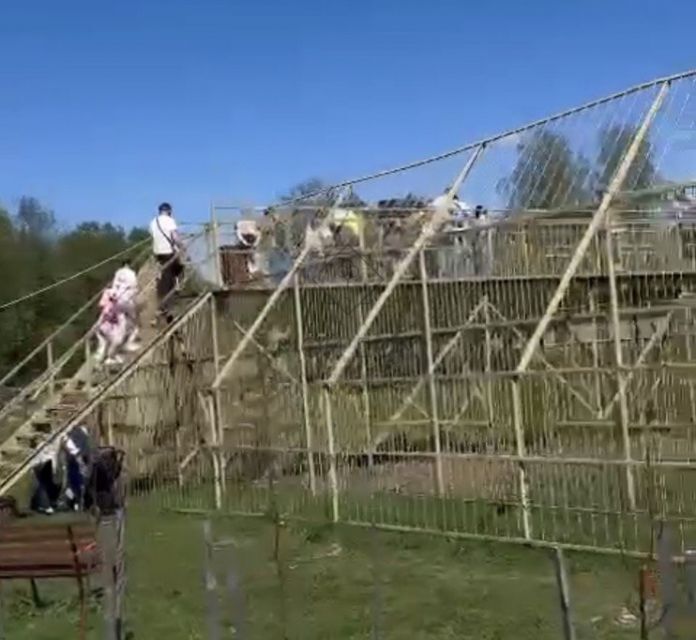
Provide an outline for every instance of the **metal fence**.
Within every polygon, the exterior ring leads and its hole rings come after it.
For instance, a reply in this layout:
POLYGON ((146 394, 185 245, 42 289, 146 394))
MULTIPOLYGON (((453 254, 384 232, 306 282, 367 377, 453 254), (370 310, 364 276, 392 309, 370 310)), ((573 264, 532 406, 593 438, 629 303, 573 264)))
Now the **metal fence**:
MULTIPOLYGON (((671 521, 682 540, 694 527, 696 384, 692 361, 695 336, 691 297, 695 276, 692 222, 667 223, 667 218, 626 206, 631 191, 678 182, 689 169, 683 149, 695 76, 690 74, 654 82, 430 159, 345 183, 328 193, 307 195, 298 203, 285 203, 266 221, 272 241, 266 249, 285 254, 278 274, 200 297, 151 347, 96 394, 81 413, 104 439, 128 449, 134 493, 173 509, 262 514, 273 504, 287 517, 390 529, 638 554, 651 552, 657 522, 671 521), (326 231, 347 186, 371 202, 407 188, 445 194, 441 205, 403 206, 397 215, 374 216, 370 205, 350 205, 364 221, 358 235, 317 248, 301 233, 286 233, 298 208, 312 209, 318 232, 326 231), (508 210, 465 230, 450 224, 449 208, 456 193, 508 210)), ((213 225, 216 246, 227 243, 213 225)))

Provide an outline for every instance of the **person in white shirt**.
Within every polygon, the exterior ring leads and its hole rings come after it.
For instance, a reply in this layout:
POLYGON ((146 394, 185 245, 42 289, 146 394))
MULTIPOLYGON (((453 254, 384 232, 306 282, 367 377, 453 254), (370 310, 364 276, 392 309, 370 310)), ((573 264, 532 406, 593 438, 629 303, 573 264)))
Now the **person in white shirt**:
POLYGON ((127 351, 137 351, 139 348, 137 341, 139 329, 138 324, 138 313, 137 304, 138 284, 137 275, 131 266, 130 262, 127 258, 115 273, 111 287, 111 289, 116 299, 119 313, 123 313, 125 317, 127 325, 126 331, 127 337, 123 347, 127 351))
POLYGON ((158 214, 151 222, 149 228, 153 243, 152 247, 154 256, 161 267, 161 273, 157 285, 157 295, 161 314, 171 321, 171 316, 167 310, 171 295, 175 288, 179 277, 183 271, 183 266, 176 254, 182 249, 178 234, 177 225, 173 217, 171 204, 165 202, 159 206, 158 214))

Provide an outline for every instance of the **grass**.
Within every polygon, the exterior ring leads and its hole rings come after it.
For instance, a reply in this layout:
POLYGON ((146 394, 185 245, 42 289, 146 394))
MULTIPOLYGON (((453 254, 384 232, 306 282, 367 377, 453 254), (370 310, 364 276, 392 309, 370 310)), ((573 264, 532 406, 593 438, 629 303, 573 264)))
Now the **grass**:
MULTIPOLYGON (((221 578, 231 565, 241 581, 246 636, 237 630, 236 607, 227 599, 223 604, 226 619, 222 638, 303 639, 424 638, 439 640, 468 638, 486 640, 509 638, 558 639, 562 637, 553 565, 548 552, 498 543, 471 542, 424 535, 379 532, 368 529, 287 523, 278 528, 267 518, 218 518, 214 524, 216 538, 234 539, 232 562, 221 551, 216 562, 221 578)), ((130 507, 128 525, 128 626, 135 638, 183 640, 207 639, 203 577, 202 527, 200 518, 152 510, 137 500, 130 507)), ((638 631, 618 628, 612 621, 624 604, 635 605, 636 564, 626 559, 569 553, 568 558, 579 639, 609 640, 638 637, 638 631)), ((30 603, 28 586, 15 584, 5 592, 4 623, 7 638, 19 640, 49 640, 76 637, 77 621, 76 588, 73 584, 40 584, 47 606, 37 611, 30 603)), ((90 615, 89 639, 102 637, 100 613, 94 608, 90 615)))

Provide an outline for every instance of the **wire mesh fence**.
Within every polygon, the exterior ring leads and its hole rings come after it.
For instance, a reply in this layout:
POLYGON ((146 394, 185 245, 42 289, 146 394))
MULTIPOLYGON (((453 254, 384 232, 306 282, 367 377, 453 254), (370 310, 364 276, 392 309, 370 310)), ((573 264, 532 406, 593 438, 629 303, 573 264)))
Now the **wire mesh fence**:
POLYGON ((693 376, 694 220, 642 195, 682 176, 693 77, 654 83, 425 162, 280 204, 260 217, 262 241, 252 250, 237 247, 224 219, 210 234, 224 260, 261 265, 253 278, 226 282, 228 289, 198 300, 123 377, 104 390, 84 416, 107 441, 127 449, 134 495, 174 509, 263 514, 276 507, 285 517, 568 547, 649 553, 656 521, 672 521, 683 540, 693 528, 693 425, 696 418, 696 381, 693 376), (484 216, 452 216, 454 191, 491 204, 484 216), (445 196, 439 203, 414 196, 393 198, 399 184, 445 196))
POLYGON ((96 396, 81 415, 106 440, 127 449, 133 492, 141 499, 172 508, 264 514, 274 500, 285 517, 550 545, 641 553, 649 552, 656 520, 669 520, 686 537, 693 527, 695 384, 693 364, 694 217, 645 194, 673 191, 688 172, 693 75, 655 82, 436 157, 280 203, 260 216, 261 242, 252 250, 235 246, 232 221, 241 211, 211 224, 205 242, 221 252, 205 267, 228 288, 200 298, 152 346, 96 396), (257 268, 245 279, 218 269, 236 261, 248 275, 250 259, 257 268), (467 202, 487 202, 487 212, 454 201, 456 192, 467 202))

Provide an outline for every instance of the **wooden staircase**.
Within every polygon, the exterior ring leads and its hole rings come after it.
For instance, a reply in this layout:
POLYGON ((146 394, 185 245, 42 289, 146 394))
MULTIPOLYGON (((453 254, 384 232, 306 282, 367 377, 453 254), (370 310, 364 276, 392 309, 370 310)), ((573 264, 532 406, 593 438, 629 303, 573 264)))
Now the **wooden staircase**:
MULTIPOLYGON (((112 377, 118 375, 118 370, 128 365, 138 354, 129 354, 121 368, 114 370, 96 370, 90 347, 93 338, 93 327, 58 359, 54 371, 46 370, 19 393, 19 401, 12 400, 0 410, 0 482, 5 481, 42 444, 82 409, 90 400, 95 392, 112 377), (58 375, 63 367, 81 352, 82 362, 77 371, 67 379, 59 380, 58 375)), ((140 322, 140 340, 144 349, 151 343, 160 330, 152 324, 156 317, 157 307, 154 285, 158 271, 157 265, 150 258, 137 273, 140 290, 139 301, 141 307, 140 322)))

